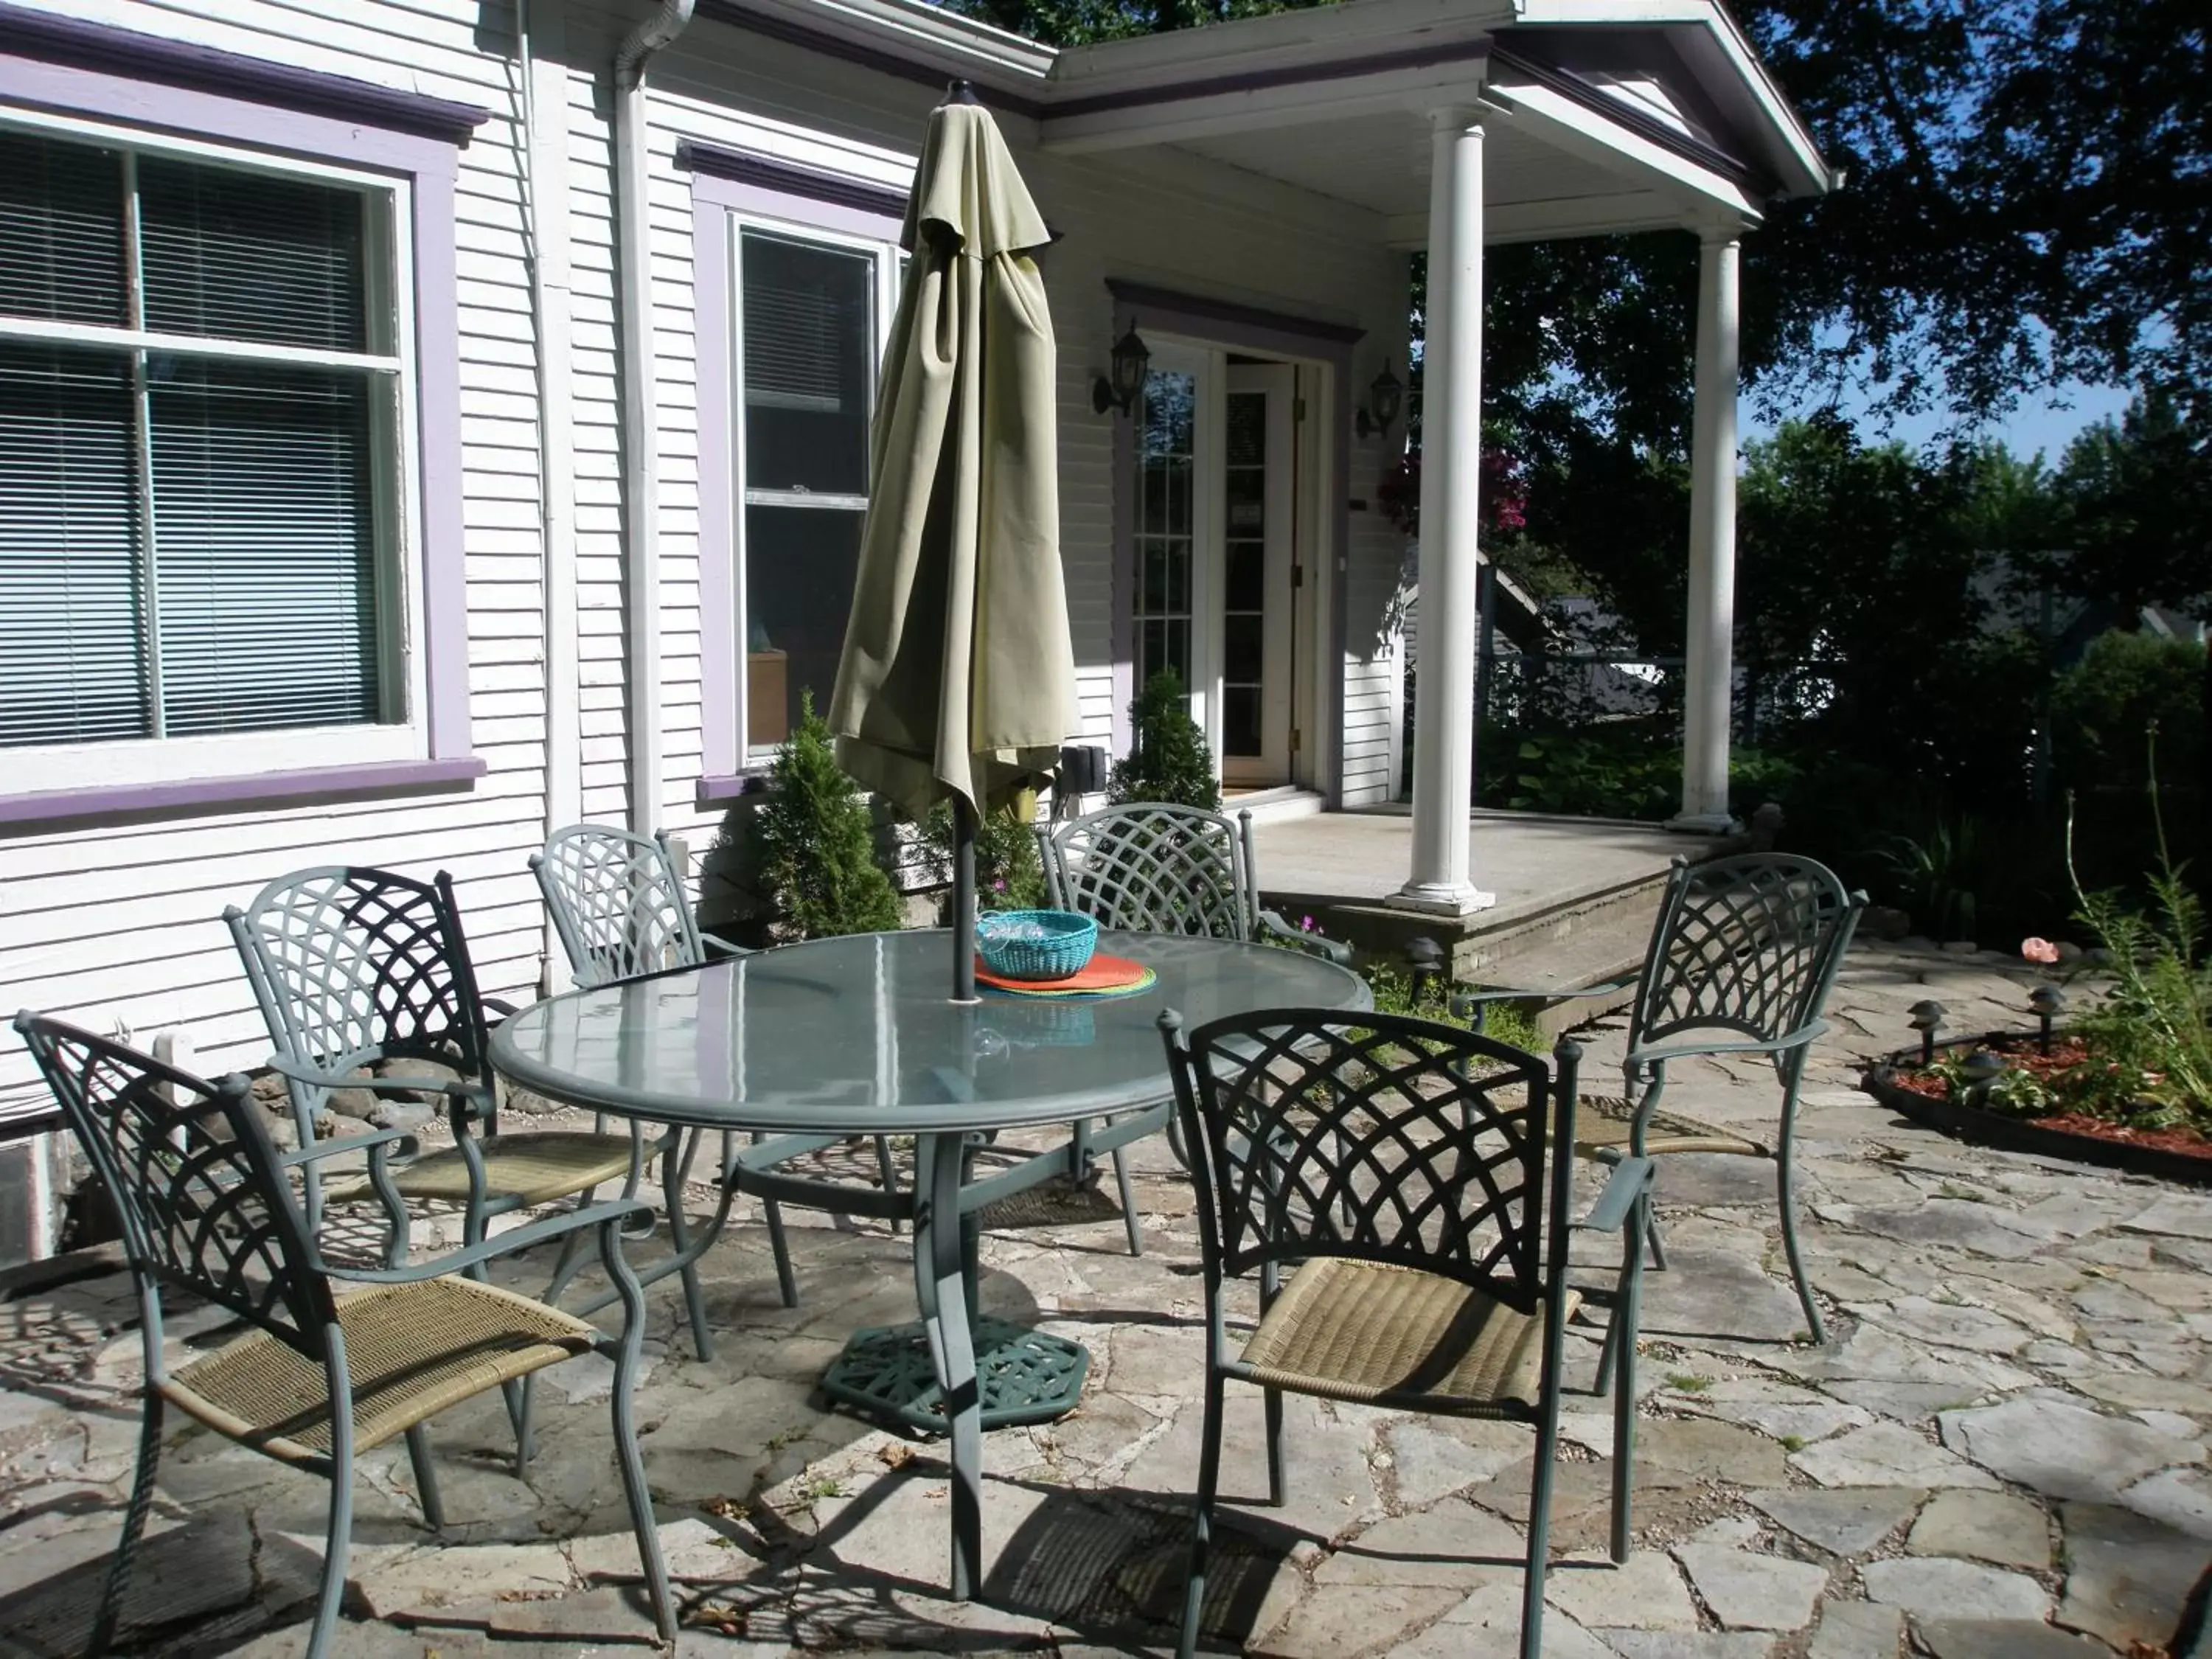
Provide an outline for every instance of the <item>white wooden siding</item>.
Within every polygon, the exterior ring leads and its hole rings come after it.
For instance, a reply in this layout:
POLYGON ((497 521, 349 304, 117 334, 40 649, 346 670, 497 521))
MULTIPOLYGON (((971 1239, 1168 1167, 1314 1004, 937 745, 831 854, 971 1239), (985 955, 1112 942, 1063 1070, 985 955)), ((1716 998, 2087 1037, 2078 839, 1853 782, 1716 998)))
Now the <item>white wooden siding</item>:
MULTIPOLYGON (((0 1003, 43 1008, 102 1030, 187 1027, 204 1071, 255 1064, 268 1047, 220 915, 226 904, 246 902, 267 879, 302 866, 352 863, 386 865, 418 874, 452 871, 485 989, 510 996, 535 991, 543 950, 540 905, 523 860, 544 836, 544 686, 533 360, 516 153, 520 117, 510 47, 475 0, 387 0, 335 7, 304 0, 72 0, 47 8, 99 22, 484 107, 493 114, 461 151, 456 198, 463 505, 472 743, 490 772, 468 790, 422 796, 228 812, 0 839, 0 1003)), ((0 1109, 38 1096, 27 1055, 13 1041, 0 1043, 0 1109)), ((240 672, 251 673, 251 641, 240 641, 240 672)))
MULTIPOLYGON (((569 218, 562 377, 574 404, 568 456, 576 558, 576 684, 547 685, 535 370, 524 231, 520 82, 501 9, 445 0, 32 0, 71 15, 488 108, 493 113, 462 151, 457 200, 461 449, 472 738, 490 773, 471 788, 427 796, 230 812, 0 839, 0 1004, 41 1006, 101 1028, 187 1027, 204 1069, 252 1064, 266 1046, 219 916, 270 878, 303 865, 360 863, 454 873, 486 990, 527 997, 540 981, 545 935, 526 860, 545 831, 548 699, 574 699, 582 814, 613 823, 626 818, 626 684, 607 64, 637 9, 575 0, 548 26, 556 0, 538 0, 540 37, 558 41, 562 63, 538 117, 555 125, 569 218)), ((1042 258, 1059 339, 1062 538, 1084 735, 1105 743, 1112 732, 1113 421, 1091 411, 1090 382, 1109 362, 1112 276, 1364 326, 1354 382, 1362 386, 1384 355, 1404 362, 1404 265, 1362 217, 1217 164, 1177 155, 1072 159, 1039 154, 1012 119, 1006 131, 1047 219, 1067 235, 1042 258)), ((661 823, 703 851, 725 822, 692 805, 701 756, 702 635, 727 623, 699 615, 699 439, 689 176, 674 165, 679 138, 757 151, 904 189, 934 91, 705 21, 653 64, 649 214, 660 483, 662 658, 652 665, 665 732, 661 823)), ((1343 750, 1348 803, 1388 798, 1390 651, 1379 627, 1398 566, 1399 540, 1372 512, 1353 514, 1346 593, 1343 750)), ((0 1043, 0 1107, 35 1095, 28 1062, 14 1043, 0 1043)), ((1350 493, 1372 501, 1382 445, 1353 444, 1350 493)))

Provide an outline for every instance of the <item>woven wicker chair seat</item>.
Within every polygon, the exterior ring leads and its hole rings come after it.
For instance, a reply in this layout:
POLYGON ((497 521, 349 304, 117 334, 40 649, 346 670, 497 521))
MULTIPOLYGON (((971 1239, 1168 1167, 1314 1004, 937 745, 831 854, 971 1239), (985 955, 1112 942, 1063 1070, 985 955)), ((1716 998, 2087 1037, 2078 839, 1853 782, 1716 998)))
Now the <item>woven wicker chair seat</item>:
MULTIPOLYGON (((340 1295, 335 1302, 354 1390, 354 1444, 356 1454, 376 1446, 447 1408, 497 1385, 593 1348, 601 1335, 591 1324, 509 1291, 454 1276, 412 1284, 374 1287, 340 1295)), ((179 1370, 161 1389, 166 1398, 207 1425, 289 1462, 320 1459, 331 1449, 331 1417, 325 1369, 272 1334, 257 1330, 179 1370)))
MULTIPOLYGON (((568 1132, 527 1132, 490 1137, 479 1141, 489 1196, 518 1198, 525 1206, 549 1203, 629 1176, 633 1146, 629 1136, 568 1132)), ((465 1203, 470 1194, 467 1166, 459 1148, 447 1148, 425 1154, 392 1171, 393 1184, 404 1199, 465 1203)), ((366 1178, 349 1183, 330 1182, 325 1190, 327 1202, 363 1201, 374 1196, 366 1178)))
MULTIPOLYGON (((1546 1322, 1541 1308, 1526 1315, 1460 1281, 1404 1266, 1318 1257, 1304 1263, 1284 1286, 1242 1352, 1251 1381, 1267 1386, 1351 1401, 1407 1405, 1431 1411, 1470 1414, 1527 1414, 1537 1410, 1546 1322)), ((1571 1317, 1578 1298, 1570 1291, 1566 1315, 1571 1317)))

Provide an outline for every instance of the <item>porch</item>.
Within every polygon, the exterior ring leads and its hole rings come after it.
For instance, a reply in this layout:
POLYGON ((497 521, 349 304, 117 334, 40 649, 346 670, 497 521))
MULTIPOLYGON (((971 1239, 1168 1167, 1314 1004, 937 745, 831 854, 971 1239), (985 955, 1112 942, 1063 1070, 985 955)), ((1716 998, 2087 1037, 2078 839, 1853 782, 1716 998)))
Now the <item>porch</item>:
POLYGON ((1686 835, 1653 823, 1478 810, 1469 818, 1469 856, 1497 901, 1482 909, 1454 915, 1423 914, 1389 902, 1403 889, 1413 865, 1416 823, 1411 807, 1394 805, 1331 813, 1271 817, 1263 805, 1253 813, 1257 870, 1264 903, 1297 923, 1310 916, 1320 930, 1376 957, 1400 958, 1412 939, 1431 937, 1449 951, 1455 979, 1475 983, 1567 988, 1632 973, 1642 961, 1662 889, 1674 860, 1701 860, 1742 848, 1747 840, 1738 835, 1686 835))

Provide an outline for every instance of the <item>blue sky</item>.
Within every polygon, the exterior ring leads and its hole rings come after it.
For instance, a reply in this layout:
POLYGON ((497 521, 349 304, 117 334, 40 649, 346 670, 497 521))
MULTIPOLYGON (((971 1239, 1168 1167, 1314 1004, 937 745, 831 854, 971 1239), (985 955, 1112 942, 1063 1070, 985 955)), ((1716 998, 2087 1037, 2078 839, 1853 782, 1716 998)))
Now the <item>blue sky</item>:
MULTIPOLYGON (((2041 450, 2046 465, 2057 465, 2068 442, 2084 428, 2106 417, 2117 418, 2125 409, 2130 393, 2127 389, 2075 384, 2048 395, 2024 397, 2012 414, 1987 428, 1984 435, 2002 440, 2014 454, 2025 459, 2041 450)), ((1893 421, 1887 431, 1864 416, 1868 398, 1846 395, 1841 406, 1869 442, 1893 438, 1917 448, 1944 436, 1954 416, 1947 408, 1893 421)), ((1757 418, 1749 398, 1744 400, 1742 434, 1746 439, 1764 439, 1772 434, 1773 424, 1757 418)))

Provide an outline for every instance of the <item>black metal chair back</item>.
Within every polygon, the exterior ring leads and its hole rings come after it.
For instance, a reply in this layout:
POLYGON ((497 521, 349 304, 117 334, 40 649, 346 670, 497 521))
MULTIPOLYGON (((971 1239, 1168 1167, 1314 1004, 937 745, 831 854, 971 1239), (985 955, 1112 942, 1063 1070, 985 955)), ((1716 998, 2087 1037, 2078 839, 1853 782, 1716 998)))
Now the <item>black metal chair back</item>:
POLYGON ((67 1024, 25 1012, 14 1021, 62 1108, 76 1139, 116 1202, 130 1261, 145 1294, 166 1286, 221 1307, 270 1333, 319 1364, 326 1360, 326 1329, 334 1318, 330 1290, 310 1245, 307 1224, 244 1078, 234 1074, 210 1083, 67 1024))
POLYGON ((1258 898, 1253 884, 1249 819, 1241 829, 1221 814, 1171 804, 1133 803, 1105 808, 1038 833, 1052 901, 1056 907, 1091 915, 1105 929, 1248 940, 1253 937, 1258 898))
POLYGON ((1684 1031, 1729 1032, 1771 1042, 1802 1027, 1819 1014, 1840 963, 1864 896, 1850 895, 1828 868, 1806 858, 1754 853, 1692 865, 1677 861, 1665 893, 1638 988, 1629 1036, 1630 1049, 1655 1045, 1684 1031))
MULTIPOLYGON (((271 882, 245 908, 229 907, 224 914, 273 1043, 295 1063, 336 1075, 390 1060, 412 1060, 445 1066, 486 1088, 487 1131, 494 1100, 484 1011, 450 875, 441 871, 429 883, 373 867, 332 866, 298 871, 271 882)), ((304 1141, 313 1138, 313 1114, 328 1091, 295 1084, 290 1091, 304 1141)))
POLYGON ((1576 1087, 1574 1055, 1564 1054, 1556 1077, 1541 1059, 1459 1028, 1390 1015, 1278 1009, 1214 1021, 1171 1044, 1179 1110, 1202 1201, 1199 1217, 1209 1280, 1327 1255, 1408 1266, 1479 1287, 1524 1313, 1564 1297, 1565 1252, 1546 1245, 1565 1238, 1573 1160, 1549 1151, 1571 1146, 1576 1087))
POLYGON ((672 968, 697 965, 706 960, 704 943, 684 895, 665 833, 647 837, 611 827, 581 823, 556 831, 529 861, 567 955, 576 986, 587 988, 672 968))

